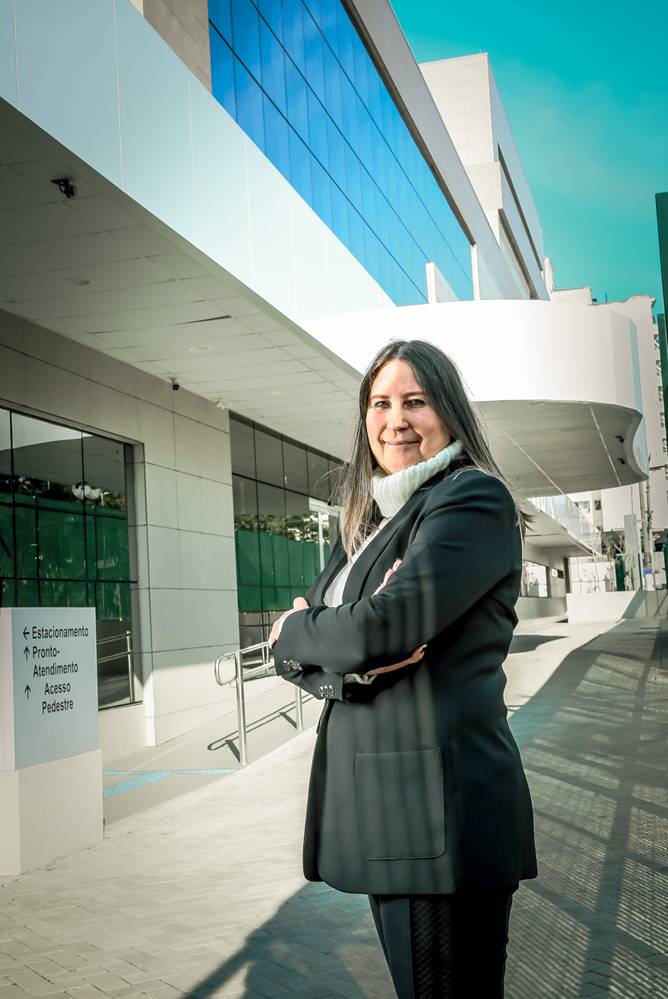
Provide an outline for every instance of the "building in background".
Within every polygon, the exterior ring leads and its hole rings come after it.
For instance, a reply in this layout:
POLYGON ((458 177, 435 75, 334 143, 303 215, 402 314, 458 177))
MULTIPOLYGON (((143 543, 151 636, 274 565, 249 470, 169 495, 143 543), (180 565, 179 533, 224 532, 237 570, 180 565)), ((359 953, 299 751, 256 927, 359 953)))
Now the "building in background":
POLYGON ((520 614, 535 617, 564 614, 570 557, 600 552, 600 535, 568 494, 634 486, 648 475, 636 312, 553 299, 539 222, 486 55, 417 66, 387 1, 252 0, 110 0, 104 3, 14 0, 0 6, 0 321, 0 560, 4 604, 93 605, 97 612, 101 708, 102 743, 109 755, 173 737, 221 714, 221 701, 210 670, 214 656, 265 636, 272 618, 310 585, 336 533, 338 512, 331 499, 337 467, 347 454, 360 372, 377 346, 391 335, 431 338, 452 354, 469 383, 505 472, 537 509, 528 541, 520 614))

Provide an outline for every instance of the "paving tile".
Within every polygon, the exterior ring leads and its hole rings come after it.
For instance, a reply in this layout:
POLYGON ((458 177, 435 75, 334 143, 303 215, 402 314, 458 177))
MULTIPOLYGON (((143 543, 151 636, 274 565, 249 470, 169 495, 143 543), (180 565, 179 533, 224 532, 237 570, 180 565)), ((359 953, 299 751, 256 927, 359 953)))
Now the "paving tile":
MULTIPOLYGON (((300 868, 302 822, 313 734, 310 730, 238 774, 113 824, 101 846, 0 884, 0 999, 173 999, 181 996, 235 999, 362 999, 388 999, 394 994, 364 896, 342 895, 323 885, 304 884, 300 868)), ((539 630, 552 640, 508 659, 507 703, 519 704, 510 721, 521 749, 535 803, 540 879, 521 886, 513 905, 506 988, 507 999, 580 999, 608 996, 630 999, 668 999, 668 916, 664 908, 668 889, 668 820, 665 799, 665 732, 668 721, 668 683, 657 667, 659 643, 666 624, 644 621, 642 631, 634 621, 612 629, 562 625, 539 630), (554 657, 554 672, 544 681, 546 656, 554 657), (531 657, 540 653, 542 667, 533 674, 531 657)))

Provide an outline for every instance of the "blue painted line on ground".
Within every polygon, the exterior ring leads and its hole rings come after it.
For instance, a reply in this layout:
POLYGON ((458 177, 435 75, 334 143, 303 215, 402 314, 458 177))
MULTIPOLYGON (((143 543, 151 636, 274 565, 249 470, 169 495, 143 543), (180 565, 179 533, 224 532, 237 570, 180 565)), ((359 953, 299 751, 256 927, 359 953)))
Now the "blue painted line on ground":
POLYGON ((104 799, 175 776, 222 776, 238 772, 235 768, 222 768, 220 769, 194 769, 138 771, 131 770, 105 771, 103 777, 128 777, 124 780, 105 788, 103 794, 104 799))

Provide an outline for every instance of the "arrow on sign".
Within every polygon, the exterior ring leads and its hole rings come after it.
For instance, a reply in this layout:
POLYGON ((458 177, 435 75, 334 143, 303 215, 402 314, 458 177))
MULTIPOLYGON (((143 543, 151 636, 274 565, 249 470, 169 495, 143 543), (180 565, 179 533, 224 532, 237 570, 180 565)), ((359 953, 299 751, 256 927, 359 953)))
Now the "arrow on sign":
POLYGON ((23 631, 23 636, 26 641, 29 634, 29 630, 27 626, 26 626, 23 631))
POLYGON ((29 685, 26 685, 25 690, 26 698, 29 699, 30 697, 31 689, 29 685))
POLYGON ((30 653, 29 647, 26 646, 24 649, 24 655, 26 659, 26 661, 29 657, 29 651, 30 653))

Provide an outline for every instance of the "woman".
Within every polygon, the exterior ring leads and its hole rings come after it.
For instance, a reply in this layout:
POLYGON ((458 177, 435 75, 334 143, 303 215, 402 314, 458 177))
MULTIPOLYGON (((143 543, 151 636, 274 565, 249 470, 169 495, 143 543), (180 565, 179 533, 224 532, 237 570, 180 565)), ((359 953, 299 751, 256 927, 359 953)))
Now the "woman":
POLYGON ((510 905, 519 880, 536 876, 531 800, 519 754, 505 717, 503 664, 511 641, 522 566, 521 530, 525 516, 493 459, 455 366, 437 347, 422 341, 393 341, 377 354, 361 384, 358 426, 344 488, 341 537, 313 588, 275 623, 270 639, 278 674, 327 701, 319 726, 309 789, 304 849, 304 875, 345 892, 366 893, 399 998, 418 999, 434 995, 493 999, 502 995, 510 905))

